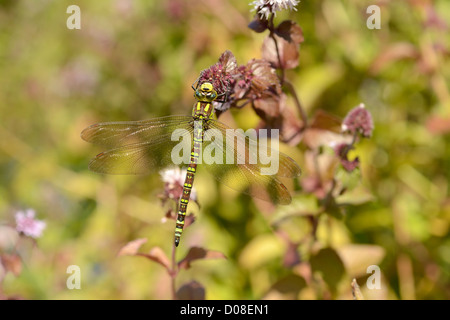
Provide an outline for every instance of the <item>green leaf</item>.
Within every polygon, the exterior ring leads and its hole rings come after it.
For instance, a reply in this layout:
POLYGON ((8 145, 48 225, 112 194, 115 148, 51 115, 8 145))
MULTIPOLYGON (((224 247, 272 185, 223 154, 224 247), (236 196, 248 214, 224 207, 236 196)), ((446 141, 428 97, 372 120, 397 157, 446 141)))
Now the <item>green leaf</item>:
POLYGON ((327 284, 332 292, 335 293, 337 289, 337 285, 343 277, 345 273, 345 268, 343 263, 341 259, 334 249, 329 248, 322 249, 316 254, 311 257, 310 262, 313 273, 317 272, 320 273, 323 279, 327 284))

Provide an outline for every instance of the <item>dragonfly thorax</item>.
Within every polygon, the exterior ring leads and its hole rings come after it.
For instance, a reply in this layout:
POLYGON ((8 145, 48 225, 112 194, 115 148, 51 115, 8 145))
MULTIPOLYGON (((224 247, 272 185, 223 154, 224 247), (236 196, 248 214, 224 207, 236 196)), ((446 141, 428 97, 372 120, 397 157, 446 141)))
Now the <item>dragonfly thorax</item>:
POLYGON ((205 119, 212 118, 214 114, 214 107, 212 106, 212 102, 217 99, 218 95, 213 86, 210 82, 203 82, 195 91, 195 97, 197 101, 194 106, 192 114, 195 120, 201 119, 205 119))

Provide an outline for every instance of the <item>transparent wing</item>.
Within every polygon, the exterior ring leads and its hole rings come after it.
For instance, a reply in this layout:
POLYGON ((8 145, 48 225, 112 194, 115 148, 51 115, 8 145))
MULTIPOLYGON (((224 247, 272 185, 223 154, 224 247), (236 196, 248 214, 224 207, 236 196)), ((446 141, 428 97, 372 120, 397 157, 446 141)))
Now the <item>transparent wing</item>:
MULTIPOLYGON (((205 131, 203 145, 203 160, 202 165, 220 182, 235 190, 246 193, 257 198, 278 204, 288 204, 292 201, 288 190, 276 177, 295 177, 300 175, 301 171, 298 165, 291 158, 279 152, 278 157, 279 169, 271 174, 264 174, 272 171, 263 169, 270 169, 270 165, 266 161, 259 157, 259 154, 254 148, 256 141, 233 129, 217 121, 209 120, 209 129, 205 131)), ((276 150, 270 150, 271 154, 276 154, 276 150)))
POLYGON ((157 171, 165 167, 173 165, 188 165, 190 157, 192 136, 192 117, 186 116, 166 117, 143 121, 119 122, 100 123, 86 128, 82 133, 82 138, 86 141, 108 147, 114 147, 110 150, 99 154, 89 163, 89 169, 95 172, 109 174, 145 174, 157 171))
MULTIPOLYGON (((272 175, 280 177, 293 178, 297 177, 301 175, 301 169, 295 161, 287 155, 266 145, 264 149, 260 151, 256 137, 250 137, 244 134, 243 130, 239 130, 233 129, 221 122, 216 120, 209 120, 208 123, 210 128, 221 132, 221 134, 224 140, 224 146, 226 141, 233 141, 233 144, 227 144, 225 149, 228 154, 234 154, 234 159, 249 165, 253 169, 261 172, 266 175, 272 175), (242 150, 245 150, 245 156, 242 151, 242 150), (264 158, 260 156, 264 154, 264 158)), ((213 136, 215 132, 211 131, 208 135, 213 136)))
POLYGON ((82 139, 88 142, 110 148, 114 148, 137 143, 148 142, 163 135, 166 137, 176 129, 179 128, 187 128, 193 121, 192 116, 168 116, 142 121, 125 121, 98 123, 90 126, 83 130, 81 134, 82 139))

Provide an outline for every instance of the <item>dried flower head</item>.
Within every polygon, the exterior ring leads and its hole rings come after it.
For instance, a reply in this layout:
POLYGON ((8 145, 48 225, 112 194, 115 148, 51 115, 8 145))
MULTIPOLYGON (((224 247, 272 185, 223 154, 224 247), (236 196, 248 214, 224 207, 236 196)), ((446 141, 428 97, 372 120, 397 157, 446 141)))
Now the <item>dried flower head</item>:
POLYGON ((221 105, 219 104, 215 105, 216 110, 224 111, 230 108, 231 106, 239 108, 250 102, 252 103, 257 100, 281 94, 281 88, 279 80, 274 70, 267 61, 260 59, 252 59, 245 65, 241 65, 236 68, 233 77, 232 85, 228 93, 227 103, 221 105))
POLYGON ((268 19, 272 12, 275 16, 277 11, 286 10, 293 10, 297 11, 296 7, 299 1, 295 0, 257 0, 248 4, 254 7, 251 11, 256 11, 260 15, 261 19, 268 19))
POLYGON ((198 86, 205 82, 209 82, 213 85, 219 96, 227 95, 233 82, 233 76, 235 72, 237 67, 237 63, 235 58, 231 51, 227 50, 220 57, 218 62, 207 69, 202 71, 198 80, 198 86))
POLYGON ((354 108, 349 112, 345 118, 342 123, 342 132, 348 132, 352 134, 360 133, 364 137, 370 137, 374 128, 372 117, 369 111, 365 107, 362 103, 360 105, 354 108))
POLYGON ((264 92, 272 87, 278 94, 281 93, 281 88, 278 77, 275 72, 275 69, 271 68, 270 63, 264 60, 258 59, 253 59, 244 66, 239 67, 238 77, 235 90, 237 94, 238 99, 242 98, 248 89, 248 96, 254 99, 262 96, 264 92), (244 91, 243 93, 239 93, 238 89, 244 91))
POLYGON ((46 227, 46 223, 43 221, 35 219, 35 211, 32 209, 27 209, 25 212, 21 211, 17 212, 15 216, 16 224, 16 229, 17 231, 35 239, 40 237, 43 231, 46 227))
MULTIPOLYGON (((163 182, 165 183, 164 188, 164 197, 167 198, 177 200, 182 196, 183 191, 183 187, 186 176, 187 170, 183 169, 182 171, 179 167, 167 169, 160 171, 160 174, 163 182)), ((197 194, 194 186, 191 190, 190 199, 197 201, 197 194)))

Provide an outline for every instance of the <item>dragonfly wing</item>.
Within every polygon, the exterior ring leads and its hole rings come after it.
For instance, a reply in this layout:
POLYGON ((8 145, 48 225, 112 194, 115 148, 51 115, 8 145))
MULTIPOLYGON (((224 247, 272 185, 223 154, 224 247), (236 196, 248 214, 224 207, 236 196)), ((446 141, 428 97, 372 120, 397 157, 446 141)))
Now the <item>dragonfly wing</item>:
POLYGON ((249 167, 242 164, 238 165, 226 164, 214 164, 202 164, 218 181, 234 190, 245 193, 257 198, 277 204, 287 204, 291 203, 291 197, 289 192, 285 186, 277 179, 273 176, 264 176, 257 173, 249 167))
POLYGON ((151 141, 162 136, 166 136, 178 128, 187 128, 192 126, 192 117, 188 116, 168 116, 142 121, 131 121, 109 122, 95 124, 88 127, 82 131, 81 136, 85 141, 95 144, 110 148, 117 148, 127 145, 143 143, 151 141))
MULTIPOLYGON (((210 129, 205 131, 203 145, 203 160, 202 165, 220 182, 235 190, 246 193, 257 198, 278 204, 288 204, 292 201, 290 194, 286 187, 277 179, 277 175, 264 175, 262 169, 264 166, 258 158, 252 159, 256 152, 249 147, 249 142, 255 143, 245 139, 245 135, 236 134, 234 130, 225 130, 230 128, 223 124, 217 121, 210 122, 210 129), (246 141, 245 155, 237 151, 246 141), (230 143, 231 139, 234 139, 234 143, 230 143)), ((300 172, 298 165, 289 157, 280 154, 280 160, 283 165, 279 167, 284 170, 283 174, 288 177, 297 176, 300 172)))
MULTIPOLYGON (((279 151, 268 146, 266 146, 267 150, 260 150, 256 137, 252 137, 244 134, 243 130, 237 129, 239 130, 233 129, 221 122, 216 120, 209 120, 209 127, 215 131, 220 131, 224 140, 224 150, 230 154, 234 154, 234 159, 243 162, 253 164, 252 168, 257 168, 262 173, 266 175, 274 175, 279 177, 294 178, 301 175, 301 169, 295 161, 287 155, 279 151), (261 152, 269 157, 265 159, 261 157, 261 152), (234 141, 231 144, 226 141, 234 141), (242 150, 245 150, 245 154, 243 154, 242 150)), ((216 135, 214 132, 209 135, 216 135)))
MULTIPOLYGON (((163 133, 158 136, 152 136, 152 140, 138 143, 126 144, 99 154, 90 162, 89 169, 95 172, 109 174, 145 174, 157 171, 165 167, 177 165, 188 165, 190 158, 192 135, 192 129, 189 125, 184 128, 178 128, 177 140, 173 141, 172 132, 163 133)), ((121 141, 130 141, 127 138, 121 141)))

